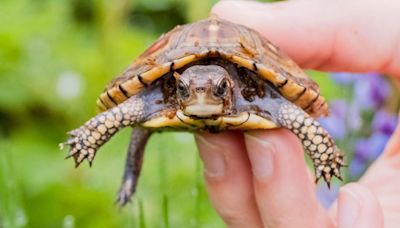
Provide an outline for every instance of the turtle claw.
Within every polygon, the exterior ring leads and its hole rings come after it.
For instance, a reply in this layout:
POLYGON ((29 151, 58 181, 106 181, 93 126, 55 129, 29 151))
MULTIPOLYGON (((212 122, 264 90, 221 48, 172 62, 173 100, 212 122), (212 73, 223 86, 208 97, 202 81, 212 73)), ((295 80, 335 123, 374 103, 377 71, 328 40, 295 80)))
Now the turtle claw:
POLYGON ((331 178, 333 178, 327 173, 326 172, 323 176, 323 178, 324 180, 327 185, 328 189, 330 189, 331 182, 331 178))
POLYGON ((130 182, 124 182, 121 187, 119 191, 118 190, 118 195, 116 200, 115 203, 119 205, 121 207, 125 206, 127 203, 131 203, 131 197, 134 191, 130 182))
POLYGON ((123 207, 129 203, 133 202, 132 201, 130 198, 130 196, 126 195, 122 192, 119 192, 118 196, 115 202, 118 206, 122 208, 123 207))
POLYGON ((325 180, 325 181, 327 185, 328 189, 331 189, 331 185, 329 181, 325 180))
POLYGON ((60 150, 63 150, 66 144, 67 143, 59 143, 59 145, 58 145, 60 150))
POLYGON ((81 165, 84 160, 85 160, 86 156, 81 154, 75 154, 71 156, 74 158, 75 165, 75 168, 77 168, 81 165))
POLYGON ((61 143, 59 145, 59 149, 62 150, 63 150, 65 146, 68 146, 73 144, 74 142, 74 141, 71 137, 67 142, 61 143))
POLYGON ((74 156, 75 155, 77 151, 75 152, 70 151, 65 158, 66 159, 68 159, 74 156))
POLYGON ((93 162, 95 155, 96 154, 88 154, 87 159, 90 167, 92 167, 93 162))
POLYGON ((87 154, 81 153, 77 155, 77 158, 76 161, 78 167, 87 157, 87 154))
POLYGON ((75 164, 75 168, 78 168, 82 162, 77 162, 76 160, 75 164))
POLYGON ((68 136, 75 137, 77 136, 77 131, 76 133, 77 129, 73 129, 75 130, 72 130, 66 133, 68 136))

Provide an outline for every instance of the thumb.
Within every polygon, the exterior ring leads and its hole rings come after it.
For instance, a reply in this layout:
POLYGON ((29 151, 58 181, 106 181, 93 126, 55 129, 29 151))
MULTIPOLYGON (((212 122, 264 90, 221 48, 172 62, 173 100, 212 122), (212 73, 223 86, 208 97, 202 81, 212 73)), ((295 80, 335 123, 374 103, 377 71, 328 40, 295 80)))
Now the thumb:
POLYGON ((213 8, 211 12, 225 19, 248 26, 256 30, 282 49, 302 67, 322 70, 341 71, 356 71, 360 72, 375 71, 400 75, 400 44, 396 41, 400 35, 400 23, 397 23, 400 6, 400 2, 387 0, 379 1, 368 0, 362 1, 332 1, 310 0, 285 1, 274 3, 261 3, 253 1, 238 1, 227 0, 218 2, 213 8))
POLYGON ((341 188, 339 195, 338 202, 338 228, 356 228, 360 227, 365 228, 383 228, 383 215, 381 207, 377 199, 373 193, 367 188, 359 184, 351 183, 341 188))

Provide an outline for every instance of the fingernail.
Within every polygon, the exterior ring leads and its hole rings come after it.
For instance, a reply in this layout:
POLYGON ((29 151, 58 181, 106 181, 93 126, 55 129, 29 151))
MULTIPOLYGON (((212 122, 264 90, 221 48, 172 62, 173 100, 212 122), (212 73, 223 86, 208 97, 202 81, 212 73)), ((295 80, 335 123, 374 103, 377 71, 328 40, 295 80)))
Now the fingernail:
POLYGON ((220 146, 215 144, 204 137, 196 134, 195 136, 200 152, 201 159, 203 160, 204 166, 204 171, 207 176, 212 177, 222 177, 225 175, 226 163, 224 153, 224 148, 220 146))
POLYGON ((350 188, 352 187, 347 187, 345 186, 340 189, 339 197, 338 214, 338 227, 343 228, 352 228, 358 216, 360 208, 361 208, 361 202, 359 198, 355 192, 350 188))
POLYGON ((250 133, 245 133, 246 145, 254 176, 259 180, 264 180, 262 181, 268 180, 272 176, 274 167, 274 161, 273 163, 274 157, 275 149, 272 143, 258 137, 250 133))

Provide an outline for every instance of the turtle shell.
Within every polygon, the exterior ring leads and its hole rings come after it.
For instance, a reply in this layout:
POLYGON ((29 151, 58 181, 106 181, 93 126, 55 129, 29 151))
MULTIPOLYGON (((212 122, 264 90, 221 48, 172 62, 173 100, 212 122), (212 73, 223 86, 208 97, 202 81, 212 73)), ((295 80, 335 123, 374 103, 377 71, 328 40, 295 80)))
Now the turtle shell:
POLYGON ((140 91, 160 77, 194 62, 205 58, 216 57, 222 58, 253 71, 262 78, 272 83, 286 99, 292 102, 314 117, 329 114, 328 105, 320 94, 318 85, 299 68, 296 63, 269 41, 250 28, 211 16, 210 18, 182 26, 177 26, 169 32, 163 35, 131 64, 121 75, 113 80, 106 88, 97 101, 98 108, 103 111, 115 106, 123 102, 140 91))

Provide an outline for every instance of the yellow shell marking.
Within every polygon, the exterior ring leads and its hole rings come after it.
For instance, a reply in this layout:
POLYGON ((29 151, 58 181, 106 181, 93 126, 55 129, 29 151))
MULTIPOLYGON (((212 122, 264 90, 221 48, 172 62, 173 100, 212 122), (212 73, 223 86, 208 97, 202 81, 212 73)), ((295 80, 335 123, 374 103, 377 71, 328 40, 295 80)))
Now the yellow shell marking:
POLYGON ((303 91, 304 87, 300 85, 299 85, 293 81, 288 79, 288 81, 284 86, 280 88, 280 91, 285 95, 287 99, 292 101, 296 98, 299 93, 303 91))
POLYGON ((107 92, 105 92, 101 94, 100 97, 100 98, 104 103, 107 107, 113 107, 117 105, 108 97, 107 92))
POLYGON ((126 92, 127 90, 128 95, 131 96, 137 94, 143 87, 142 83, 139 81, 138 77, 135 77, 121 84, 121 86, 126 92))
POLYGON ((163 75, 169 72, 171 63, 167 63, 163 65, 152 69, 148 71, 143 73, 140 75, 146 84, 149 84, 163 75))
POLYGON ((190 56, 186 56, 175 61, 174 60, 174 64, 173 69, 178 69, 184 66, 185 65, 190 63, 198 59, 196 57, 195 55, 188 55, 190 56))
POLYGON ((239 65, 251 70, 254 70, 253 63, 253 62, 238 56, 232 56, 231 60, 233 61, 231 62, 237 63, 239 65))
POLYGON ((127 99, 125 95, 120 91, 118 87, 115 87, 111 89, 108 92, 110 95, 118 104, 121 103, 127 99))

